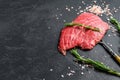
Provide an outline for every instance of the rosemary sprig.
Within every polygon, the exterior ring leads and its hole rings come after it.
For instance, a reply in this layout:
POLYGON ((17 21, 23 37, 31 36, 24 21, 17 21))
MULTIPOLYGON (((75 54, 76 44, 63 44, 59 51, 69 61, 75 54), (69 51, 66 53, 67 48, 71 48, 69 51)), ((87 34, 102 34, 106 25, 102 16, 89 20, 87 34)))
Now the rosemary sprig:
POLYGON ((80 56, 76 49, 72 49, 71 52, 76 58, 77 60, 78 61, 88 64, 92 65, 95 69, 105 72, 111 74, 115 75, 120 77, 120 72, 118 72, 108 67, 104 64, 100 62, 92 60, 93 59, 88 58, 84 58, 80 56))
POLYGON ((81 27, 81 26, 86 28, 87 29, 94 31, 100 32, 100 29, 95 27, 87 26, 86 26, 83 24, 71 22, 72 23, 65 23, 65 26, 77 26, 81 27))
POLYGON ((115 26, 116 26, 118 31, 120 31, 120 23, 114 18, 110 18, 110 22, 115 26))

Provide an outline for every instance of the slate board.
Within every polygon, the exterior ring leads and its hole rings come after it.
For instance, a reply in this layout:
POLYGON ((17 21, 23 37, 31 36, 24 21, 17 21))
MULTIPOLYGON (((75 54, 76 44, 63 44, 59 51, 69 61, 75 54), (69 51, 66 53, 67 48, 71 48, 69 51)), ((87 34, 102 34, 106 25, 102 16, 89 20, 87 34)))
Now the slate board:
MULTIPOLYGON (((70 12, 65 9, 66 5, 69 7, 73 7, 77 9, 81 5, 83 10, 86 6, 87 6, 94 2, 92 1, 94 0, 85 0, 83 1, 87 4, 83 5, 81 1, 82 0, 0 0, 0 80, 120 80, 120 78, 115 76, 111 75, 95 70, 92 68, 86 68, 82 70, 82 67, 74 62, 74 57, 70 54, 69 50, 66 56, 62 56, 58 50, 57 48, 60 32, 60 31, 64 26, 65 20, 66 22, 70 22, 78 15, 76 11, 71 9, 71 11, 70 12), (75 72, 72 76, 68 76, 67 73, 70 73, 70 70, 74 70, 75 72), (82 71, 85 74, 81 74, 82 71), (63 77, 60 76, 62 75, 63 77)), ((103 47, 98 44, 92 50, 88 51, 83 51, 80 49, 78 50, 81 55, 96 60, 100 61, 104 63, 108 66, 116 70, 120 71, 120 67, 113 60, 109 54, 105 51, 103 47)), ((111 48, 116 52, 119 54, 120 46, 119 47, 120 41, 119 33, 115 32, 118 36, 114 36, 110 29, 105 36, 103 40, 107 42, 108 43, 112 44, 111 48), (107 36, 110 34, 112 36, 107 36)), ((118 0, 105 0, 106 3, 106 4, 110 4, 110 8, 113 9, 114 7, 118 8, 119 6, 120 1, 118 0)), ((119 18, 120 10, 118 10, 118 12, 112 15, 120 21, 120 16, 119 18)), ((96 4, 101 6, 104 1, 104 0, 98 0, 96 4)), ((107 21, 105 16, 103 14, 103 17, 100 17, 105 21, 107 21)))

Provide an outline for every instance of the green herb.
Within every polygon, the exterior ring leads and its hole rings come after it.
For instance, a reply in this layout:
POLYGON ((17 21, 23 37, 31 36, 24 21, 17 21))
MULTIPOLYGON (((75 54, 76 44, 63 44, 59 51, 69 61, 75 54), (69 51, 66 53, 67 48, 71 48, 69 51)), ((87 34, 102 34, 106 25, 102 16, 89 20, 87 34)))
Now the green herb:
POLYGON ((110 18, 110 22, 117 27, 118 31, 120 31, 120 23, 114 18, 110 18))
POLYGON ((83 24, 71 22, 72 23, 66 23, 65 26, 77 26, 81 27, 81 26, 86 28, 87 29, 94 31, 100 32, 100 29, 95 27, 87 26, 86 26, 83 24))
POLYGON ((102 63, 97 61, 95 61, 89 58, 84 58, 80 56, 76 49, 72 49, 71 52, 76 58, 77 61, 83 62, 83 63, 92 65, 95 69, 100 70, 107 73, 115 75, 120 77, 120 72, 118 72, 108 67, 102 63))

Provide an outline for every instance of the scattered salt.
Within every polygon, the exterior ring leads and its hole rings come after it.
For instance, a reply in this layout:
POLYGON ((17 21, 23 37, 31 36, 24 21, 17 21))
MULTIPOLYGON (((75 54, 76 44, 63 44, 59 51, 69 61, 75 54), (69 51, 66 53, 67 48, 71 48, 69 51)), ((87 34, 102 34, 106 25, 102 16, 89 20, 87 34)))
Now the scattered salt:
MULTIPOLYGON (((106 2, 102 3, 102 5, 100 6, 96 5, 86 7, 86 10, 97 15, 103 16, 101 15, 104 14, 108 16, 113 14, 109 11, 111 11, 109 8, 109 4, 107 5, 106 6, 105 3, 106 2), (105 5, 105 6, 106 7, 102 9, 102 7, 101 6, 104 6, 105 5)), ((119 10, 115 8, 114 11, 117 12, 119 10)), ((96 1, 95 0, 95 2, 96 2, 96 1)))
POLYGON ((90 8, 88 11, 96 14, 97 15, 101 15, 103 13, 103 9, 99 6, 98 5, 94 5, 91 7, 90 8))
POLYGON ((109 5, 106 5, 105 9, 104 7, 104 13, 108 16, 113 14, 110 12, 109 5))
POLYGON ((70 71, 66 73, 67 76, 71 76, 75 74, 75 71, 70 69, 72 68, 69 66, 67 67, 69 70, 70 71))

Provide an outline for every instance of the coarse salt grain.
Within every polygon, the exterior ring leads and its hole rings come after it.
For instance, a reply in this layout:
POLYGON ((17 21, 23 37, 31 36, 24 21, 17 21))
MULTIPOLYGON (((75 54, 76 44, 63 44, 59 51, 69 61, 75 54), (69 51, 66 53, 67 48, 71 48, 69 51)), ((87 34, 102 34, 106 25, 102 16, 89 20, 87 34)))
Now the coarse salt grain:
POLYGON ((85 66, 80 67, 83 69, 81 70, 85 69, 85 66))
POLYGON ((78 11, 76 8, 75 11, 78 11))
POLYGON ((93 1, 95 3, 98 1, 93 1))
POLYGON ((76 13, 79 14, 81 13, 76 13))
POLYGON ((81 72, 82 76, 84 73, 85 72, 81 72))
POLYGON ((56 9, 59 10, 59 8, 56 9))
POLYGON ((92 71, 88 71, 89 75, 91 72, 92 71))
POLYGON ((86 64, 85 66, 88 67, 90 66, 86 64))
POLYGON ((67 73, 68 76, 72 76, 74 74, 72 73, 67 73))
POLYGON ((53 70, 54 69, 50 69, 51 73, 53 70))
POLYGON ((81 66, 81 64, 78 65, 81 66))
POLYGON ((74 7, 71 7, 72 10, 74 7))
POLYGON ((109 45, 111 43, 106 43, 109 45))
POLYGON ((84 12, 82 11, 84 10, 80 10, 80 13, 84 12))
POLYGON ((68 10, 68 7, 66 7, 66 10, 68 10))
POLYGON ((56 19, 58 20, 60 18, 57 17, 56 19))
POLYGON ((70 69, 70 67, 67 68, 70 69))
POLYGON ((85 5, 85 2, 83 0, 82 3, 83 4, 85 5))
POLYGON ((112 35, 108 34, 108 38, 109 37, 112 35))
POLYGON ((103 56, 106 58, 108 56, 103 56))
POLYGON ((64 78, 64 75, 61 75, 62 78, 64 78))
POLYGON ((66 20, 63 20, 63 22, 66 22, 66 20))
POLYGON ((112 44, 109 45, 112 47, 112 44))
POLYGON ((62 16, 62 14, 58 14, 61 16, 62 16))
POLYGON ((110 19, 107 17, 106 19, 109 21, 110 19))
POLYGON ((45 80, 45 78, 41 79, 44 80, 45 80))
POLYGON ((75 73, 75 71, 74 70, 70 70, 71 73, 75 73))
POLYGON ((70 11, 70 9, 67 10, 70 11))
POLYGON ((117 34, 113 34, 113 36, 117 36, 117 34))
POLYGON ((78 9, 81 9, 81 6, 79 6, 78 9))
POLYGON ((48 27, 48 29, 51 29, 51 27, 48 27))

